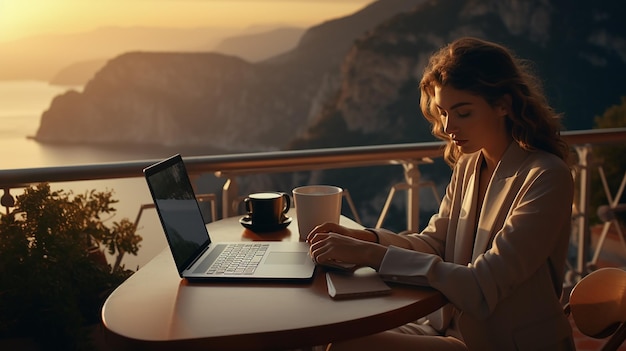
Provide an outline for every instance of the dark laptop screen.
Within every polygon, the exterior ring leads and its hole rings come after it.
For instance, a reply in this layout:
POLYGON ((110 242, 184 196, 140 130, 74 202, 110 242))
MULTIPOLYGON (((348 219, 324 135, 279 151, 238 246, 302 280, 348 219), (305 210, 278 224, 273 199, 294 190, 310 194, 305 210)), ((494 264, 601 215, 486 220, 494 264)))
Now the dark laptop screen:
POLYGON ((179 272, 185 269, 210 243, 209 237, 191 184, 183 162, 179 154, 166 160, 144 169, 147 181, 175 261, 179 272))

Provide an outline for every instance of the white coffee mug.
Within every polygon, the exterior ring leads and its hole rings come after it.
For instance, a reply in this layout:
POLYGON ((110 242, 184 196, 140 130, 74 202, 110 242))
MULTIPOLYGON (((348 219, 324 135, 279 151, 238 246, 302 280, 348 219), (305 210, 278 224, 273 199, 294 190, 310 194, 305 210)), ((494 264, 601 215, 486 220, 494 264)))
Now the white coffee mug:
POLYGON ((323 185, 309 185, 293 189, 293 197, 296 210, 296 217, 298 225, 300 240, 305 240, 307 236, 316 226, 326 222, 339 223, 341 213, 342 195, 343 189, 335 186, 323 185))

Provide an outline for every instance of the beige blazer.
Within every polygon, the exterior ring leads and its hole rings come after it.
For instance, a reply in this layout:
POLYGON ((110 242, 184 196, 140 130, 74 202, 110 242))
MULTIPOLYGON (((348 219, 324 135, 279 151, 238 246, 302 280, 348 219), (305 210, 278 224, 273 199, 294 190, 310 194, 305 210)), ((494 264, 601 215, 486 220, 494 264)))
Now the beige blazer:
POLYGON ((470 350, 568 350, 572 344, 570 326, 563 312, 560 300, 570 233, 573 192, 573 181, 569 167, 558 157, 542 151, 528 152, 512 142, 498 165, 487 188, 481 212, 476 216, 477 177, 482 160, 481 152, 465 155, 457 162, 438 213, 431 218, 427 227, 419 234, 396 235, 384 230, 378 230, 381 244, 390 245, 378 272, 387 280, 434 287, 443 293, 451 303, 428 317, 432 325, 443 334, 460 336, 470 350))

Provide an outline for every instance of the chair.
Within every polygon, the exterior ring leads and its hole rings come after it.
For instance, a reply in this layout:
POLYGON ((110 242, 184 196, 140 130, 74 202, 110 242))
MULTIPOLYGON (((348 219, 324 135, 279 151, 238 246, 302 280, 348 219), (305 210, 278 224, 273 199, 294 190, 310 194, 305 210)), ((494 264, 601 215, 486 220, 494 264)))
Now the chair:
POLYGON ((626 271, 616 268, 601 268, 589 274, 580 280, 571 291, 569 301, 564 309, 566 314, 571 315, 576 326, 582 333, 592 338, 601 339, 611 336, 605 343, 601 351, 617 350, 626 338, 626 271))
POLYGON ((622 246, 626 253, 626 242, 619 223, 615 214, 626 212, 626 203, 619 203, 626 186, 626 173, 625 173, 615 196, 611 196, 609 188, 603 168, 599 166, 599 174, 603 185, 604 191, 608 201, 608 205, 599 206, 597 212, 598 216, 603 223, 603 227, 592 259, 587 265, 593 269, 596 265, 601 251, 611 225, 615 227, 622 246))
POLYGON ((199 203, 208 202, 209 202, 210 206, 211 215, 211 219, 209 220, 204 219, 205 224, 217 220, 216 198, 215 194, 211 193, 206 193, 208 194, 198 194, 197 193, 196 198, 199 203))
MULTIPOLYGON (((203 217, 205 224, 213 221, 217 220, 215 194, 197 194, 196 198, 198 202, 210 202, 211 220, 209 221, 203 217)), ((152 209, 156 207, 154 203, 150 203, 148 204, 142 204, 140 207, 134 223, 135 228, 137 228, 144 211, 148 209, 152 209)), ((115 271, 121 266, 121 262, 126 252, 120 250, 113 265, 112 270, 115 271)))
MULTIPOLYGON (((398 183, 392 186, 382 210, 376 223, 375 228, 381 228, 383 224, 395 194, 398 191, 418 190, 421 188, 430 188, 438 205, 441 205, 441 198, 438 194, 435 183, 432 181, 419 181, 420 177, 420 173, 417 167, 420 164, 429 163, 433 163, 432 158, 422 158, 422 159, 413 163, 403 164, 406 181, 401 183, 398 183)), ((408 228, 408 231, 416 230, 419 228, 408 228)))

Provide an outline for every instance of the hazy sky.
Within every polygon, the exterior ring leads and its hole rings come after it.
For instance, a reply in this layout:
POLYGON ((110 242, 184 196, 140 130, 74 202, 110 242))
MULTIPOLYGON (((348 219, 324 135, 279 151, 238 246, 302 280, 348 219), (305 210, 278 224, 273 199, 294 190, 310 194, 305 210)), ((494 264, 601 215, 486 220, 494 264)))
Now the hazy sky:
POLYGON ((374 0, 276 0, 272 1, 260 0, 0 0, 0 41, 6 41, 39 34, 55 34, 81 32, 104 26, 142 26, 187 27, 222 26, 243 28, 254 24, 290 24, 304 26, 315 24, 325 20, 343 16, 355 12, 374 0))

